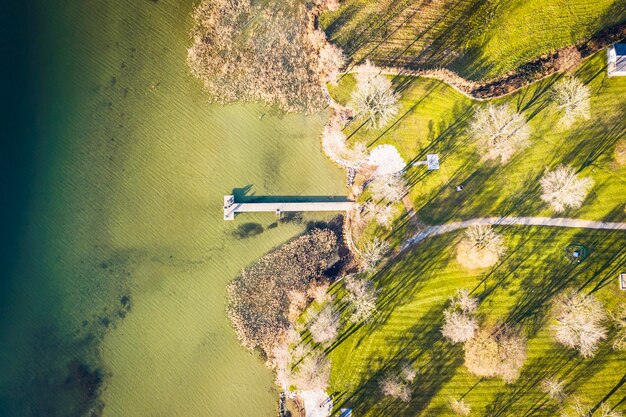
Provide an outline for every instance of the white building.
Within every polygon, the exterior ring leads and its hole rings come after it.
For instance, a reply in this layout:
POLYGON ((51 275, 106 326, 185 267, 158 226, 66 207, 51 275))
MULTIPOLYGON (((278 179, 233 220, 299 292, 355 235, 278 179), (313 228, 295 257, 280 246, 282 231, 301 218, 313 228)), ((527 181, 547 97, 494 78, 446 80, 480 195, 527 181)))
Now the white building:
POLYGON ((608 72, 608 76, 626 76, 626 43, 617 43, 610 46, 607 50, 608 72))

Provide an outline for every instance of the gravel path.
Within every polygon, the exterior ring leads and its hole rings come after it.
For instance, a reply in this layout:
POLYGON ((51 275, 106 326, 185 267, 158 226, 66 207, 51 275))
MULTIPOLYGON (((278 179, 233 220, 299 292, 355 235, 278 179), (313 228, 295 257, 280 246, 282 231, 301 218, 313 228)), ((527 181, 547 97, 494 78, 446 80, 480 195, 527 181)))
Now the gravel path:
POLYGON ((476 225, 509 225, 561 227, 612 230, 621 230, 626 231, 626 222, 606 222, 566 218, 530 217, 490 217, 488 218, 478 218, 457 222, 450 223, 442 225, 428 226, 408 239, 401 248, 403 249, 416 244, 430 237, 443 234, 476 225))

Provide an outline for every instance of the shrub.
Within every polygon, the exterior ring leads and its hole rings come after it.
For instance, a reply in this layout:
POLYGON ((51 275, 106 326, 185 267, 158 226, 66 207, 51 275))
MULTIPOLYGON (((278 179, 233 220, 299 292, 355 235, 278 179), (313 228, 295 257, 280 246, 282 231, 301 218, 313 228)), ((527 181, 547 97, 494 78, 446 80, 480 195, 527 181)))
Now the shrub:
POLYGON ((557 379, 553 378, 547 378, 541 381, 541 390, 548 395, 551 399, 559 402, 563 400, 566 396, 564 388, 563 383, 557 379))
POLYGON ((462 343, 473 338, 478 327, 478 321, 473 315, 478 306, 477 300, 469 295, 469 292, 465 289, 461 289, 456 292, 455 296, 450 298, 450 306, 444 312, 444 322, 441 330, 444 337, 454 343, 462 343))
POLYGON ((470 415, 471 411, 471 408, 468 404, 467 405, 463 399, 458 400, 456 399, 450 399, 449 405, 451 410, 456 414, 460 416, 464 416, 465 417, 470 415))
POLYGON ((411 398, 411 391, 407 383, 401 380, 398 376, 391 375, 384 378, 380 383, 380 388, 382 392, 385 396, 388 396, 405 402, 409 402, 411 398))

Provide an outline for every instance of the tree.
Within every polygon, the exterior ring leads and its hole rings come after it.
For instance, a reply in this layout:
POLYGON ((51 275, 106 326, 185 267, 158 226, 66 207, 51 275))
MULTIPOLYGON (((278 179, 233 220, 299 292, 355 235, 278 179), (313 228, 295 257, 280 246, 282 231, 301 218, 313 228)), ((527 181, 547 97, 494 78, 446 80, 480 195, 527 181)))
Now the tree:
POLYGON ((567 208, 579 208, 582 204, 593 184, 592 178, 579 178, 572 167, 560 165, 556 167, 553 171, 547 171, 544 175, 540 182, 542 190, 541 199, 549 204, 556 213, 562 212, 567 208))
POLYGON ((407 383, 402 380, 396 375, 387 375, 380 383, 380 388, 382 392, 385 396, 388 396, 405 402, 409 402, 411 398, 411 392, 410 388, 407 383))
POLYGON ((465 357, 465 364, 469 371, 474 374, 481 377, 500 377, 507 383, 514 382, 519 376, 521 368, 526 358, 526 351, 525 340, 518 332, 507 326, 502 326, 495 329, 485 328, 480 330, 475 337, 464 343, 465 357))
POLYGON ((475 113, 474 118, 470 126, 471 133, 478 141, 479 148, 485 159, 490 160, 494 160, 499 159, 503 163, 507 162, 515 152, 527 146, 530 135, 530 130, 523 115, 512 110, 508 105, 496 106, 489 104, 488 106, 479 108, 475 113))
POLYGON ((352 96, 352 105, 355 109, 358 117, 365 118, 369 127, 378 128, 385 126, 398 112, 398 96, 393 90, 391 82, 387 77, 381 74, 379 69, 373 65, 370 61, 366 61, 366 63, 356 68, 356 86, 352 96))
POLYGON ((374 218, 379 225, 385 228, 389 228, 391 226, 393 219, 397 213, 397 209, 394 205, 385 203, 381 204, 376 204, 369 202, 362 206, 363 216, 363 220, 367 222, 374 218))
POLYGON ((441 331, 444 337, 454 343, 462 343, 473 338, 478 328, 478 321, 473 315, 478 305, 477 300, 469 295, 469 292, 465 289, 461 289, 456 292, 455 296, 450 298, 450 306, 444 312, 444 322, 441 331))
POLYGON ((553 400, 559 402, 563 400, 566 396, 563 382, 555 378, 547 378, 541 381, 541 390, 549 396, 553 400))
POLYGON ((614 155, 615 160, 618 166, 622 166, 626 165, 626 139, 620 139, 615 146, 614 155))
POLYGON ((614 350, 619 351, 626 351, 626 305, 622 305, 616 314, 611 315, 612 320, 615 327, 617 331, 614 338, 612 346, 614 350))
POLYGON ((349 319, 351 322, 356 323, 367 319, 373 314, 376 309, 377 293, 370 280, 360 279, 349 277, 345 279, 345 285, 347 293, 346 298, 350 304, 353 311, 349 319))
POLYGON ((334 45, 327 42, 324 35, 324 40, 323 45, 320 49, 319 54, 319 67, 320 65, 319 74, 326 74, 326 80, 332 84, 336 84, 339 71, 345 64, 345 58, 341 49, 334 45))
POLYGON ((464 312, 446 310, 444 313, 444 322, 441 331, 443 336, 455 344, 458 343, 462 343, 473 338, 478 327, 478 323, 476 318, 463 313, 464 312))
POLYGON ((460 264, 469 269, 485 268, 496 264, 505 251, 502 237, 494 231, 492 227, 485 225, 470 226, 466 231, 464 238, 460 241, 457 247, 457 259, 460 264))
POLYGON ((588 404, 583 403, 580 399, 576 397, 571 404, 564 408, 562 413, 562 417, 588 417, 592 415, 592 411, 594 417, 622 417, 622 414, 616 411, 612 411, 611 407, 604 402, 596 409, 588 404))
POLYGON ((329 158, 339 165, 345 168, 357 168, 367 159, 367 151, 365 146, 361 143, 357 143, 351 148, 347 147, 346 136, 336 124, 333 123, 326 126, 322 133, 322 146, 325 153, 329 158))
POLYGON ((599 343, 607 337, 607 330, 602 324, 606 317, 602 304, 592 295, 584 295, 572 290, 568 290, 555 299, 553 310, 555 322, 552 326, 555 338, 559 343, 567 347, 578 350, 583 357, 591 357, 596 353, 599 343))
POLYGON ((368 184, 368 188, 374 199, 379 200, 385 200, 391 202, 395 202, 401 199, 407 192, 402 176, 397 174, 388 174, 390 175, 378 176, 368 184))
POLYGON ((465 417, 470 415, 471 411, 471 408, 468 404, 467 405, 463 399, 459 399, 459 400, 451 398, 449 404, 451 410, 456 414, 460 416, 464 416, 465 417))
POLYGON ((477 298, 471 296, 467 289, 463 288, 456 291, 455 295, 450 298, 450 302, 451 306, 465 313, 469 314, 473 313, 477 310, 478 306, 478 302, 477 298))
POLYGON ((360 252, 363 265, 363 269, 366 271, 373 269, 389 252, 390 248, 389 244, 385 241, 378 238, 379 237, 374 237, 372 241, 365 244, 364 245, 360 252))
POLYGON ((331 366, 329 361, 323 353, 319 352, 305 357, 299 365, 295 369, 293 376, 292 384, 299 390, 319 390, 324 391, 328 388, 331 366))
POLYGON ((380 145, 374 148, 369 154, 367 161, 367 163, 377 168, 373 174, 375 177, 397 174, 406 167, 406 163, 395 146, 387 144, 383 145, 380 145))
POLYGON ((328 343, 335 339, 338 333, 339 321, 339 316, 334 311, 331 305, 329 304, 320 311, 309 328, 313 341, 317 343, 328 343))
POLYGON ((567 77, 554 84, 552 91, 552 99, 556 102, 558 109, 562 112, 561 123, 564 127, 569 128, 577 119, 589 119, 590 115, 590 88, 574 77, 567 77))

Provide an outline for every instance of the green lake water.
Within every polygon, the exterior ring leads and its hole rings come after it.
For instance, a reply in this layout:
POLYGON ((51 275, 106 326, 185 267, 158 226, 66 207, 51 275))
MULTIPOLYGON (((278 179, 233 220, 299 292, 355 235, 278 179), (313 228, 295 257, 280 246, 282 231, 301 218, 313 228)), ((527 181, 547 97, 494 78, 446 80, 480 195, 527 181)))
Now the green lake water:
POLYGON ((27 38, 27 67, 21 75, 32 86, 15 106, 15 149, 3 155, 16 163, 9 187, 14 202, 8 204, 2 269, 2 336, 0 342, 0 414, 14 416, 79 416, 95 404, 106 417, 205 416, 275 416, 277 396, 271 374, 259 359, 239 346, 225 314, 227 284, 241 269, 272 248, 304 231, 304 224, 284 223, 268 228, 275 220, 272 214, 239 216, 234 223, 222 220, 222 196, 248 184, 256 195, 345 195, 345 175, 322 155, 318 137, 327 115, 286 115, 258 104, 212 105, 185 65, 193 2, 186 0, 67 0, 30 3, 25 20, 12 22, 27 38), (253 237, 239 238, 232 233, 244 223, 260 223, 265 231, 253 237), (100 383, 96 396, 89 390, 100 383))

